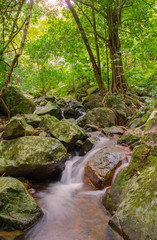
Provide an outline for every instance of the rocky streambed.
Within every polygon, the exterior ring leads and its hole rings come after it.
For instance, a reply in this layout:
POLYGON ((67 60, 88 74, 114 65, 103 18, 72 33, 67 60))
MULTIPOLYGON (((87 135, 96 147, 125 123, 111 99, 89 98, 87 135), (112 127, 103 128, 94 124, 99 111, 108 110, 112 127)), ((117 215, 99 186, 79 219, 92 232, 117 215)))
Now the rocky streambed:
MULTIPOLYGON (((92 240, 117 240, 121 239, 156 240, 157 210, 156 180, 157 176, 157 118, 156 113, 157 105, 155 101, 154 108, 148 112, 148 108, 144 106, 132 115, 127 124, 130 128, 120 126, 120 122, 126 122, 129 114, 127 102, 115 96, 110 96, 104 108, 98 96, 88 96, 80 103, 75 100, 67 100, 51 96, 38 99, 34 104, 10 86, 7 95, 11 94, 11 99, 17 99, 20 94, 20 101, 11 101, 6 97, 12 118, 4 128, 1 124, 0 157, 0 239, 37 239, 46 240, 50 239, 59 240, 74 239, 81 240, 85 239, 92 240), (48 179, 49 183, 40 188, 41 182, 48 179), (130 147, 133 151, 132 158, 130 147), (34 194, 32 198, 29 193, 34 194), (36 181, 40 183, 34 185, 36 181)), ((5 112, 0 105, 0 112, 5 112)))

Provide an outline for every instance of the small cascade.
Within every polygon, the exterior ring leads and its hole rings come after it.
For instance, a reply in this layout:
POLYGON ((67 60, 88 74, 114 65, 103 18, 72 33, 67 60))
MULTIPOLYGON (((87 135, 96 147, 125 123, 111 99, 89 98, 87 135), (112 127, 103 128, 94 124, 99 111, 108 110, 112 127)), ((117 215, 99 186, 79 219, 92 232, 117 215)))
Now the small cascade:
MULTIPOLYGON (((86 164, 92 156, 102 149, 107 145, 112 145, 116 142, 104 137, 99 137, 93 149, 84 156, 83 157, 77 156, 66 162, 65 169, 62 174, 61 180, 59 182, 51 184, 44 190, 38 193, 38 200, 40 205, 43 210, 44 214, 43 218, 29 231, 25 235, 23 239, 26 240, 92 240, 118 240, 123 239, 114 232, 109 228, 108 223, 110 216, 102 205, 101 202, 101 196, 107 191, 108 187, 102 190, 93 191, 91 186, 85 185, 83 181, 84 175, 84 168, 86 164)), ((123 162, 121 166, 117 169, 114 176, 113 181, 118 173, 122 168, 128 164, 128 162, 123 162)))

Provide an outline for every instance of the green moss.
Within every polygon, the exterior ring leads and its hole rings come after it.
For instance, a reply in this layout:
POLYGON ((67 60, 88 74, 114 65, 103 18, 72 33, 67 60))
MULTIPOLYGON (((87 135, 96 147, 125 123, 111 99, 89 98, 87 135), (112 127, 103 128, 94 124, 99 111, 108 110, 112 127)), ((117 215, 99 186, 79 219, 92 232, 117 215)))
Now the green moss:
MULTIPOLYGON (((7 106, 10 111, 11 116, 15 116, 17 114, 26 114, 33 113, 35 111, 36 105, 30 100, 25 97, 24 96, 19 90, 20 89, 14 88, 16 87, 9 86, 6 90, 3 96, 3 100, 4 100, 7 106)), ((0 103, 0 111, 5 114, 7 114, 6 111, 2 105, 0 103)))
POLYGON ((118 139, 118 143, 121 144, 130 145, 134 143, 140 139, 139 137, 133 134, 129 133, 125 134, 121 137, 118 139))
POLYGON ((16 179, 9 177, 0 177, 0 211, 1 225, 1 229, 5 228, 6 231, 6 229, 11 230, 18 229, 23 230, 29 227, 35 223, 41 215, 42 214, 34 199, 28 194, 24 186, 21 182, 16 179))

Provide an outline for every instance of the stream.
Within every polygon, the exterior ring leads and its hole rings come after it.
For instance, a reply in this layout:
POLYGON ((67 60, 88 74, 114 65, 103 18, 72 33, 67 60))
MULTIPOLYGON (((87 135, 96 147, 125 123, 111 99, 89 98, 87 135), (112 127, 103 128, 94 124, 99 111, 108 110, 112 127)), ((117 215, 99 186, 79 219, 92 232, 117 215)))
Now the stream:
MULTIPOLYGON (((88 185, 84 183, 84 168, 87 162, 90 160, 91 156, 104 147, 116 144, 116 141, 105 137, 99 136, 97 141, 92 150, 90 150, 84 157, 76 156, 66 162, 65 169, 62 174, 60 181, 53 183, 49 183, 44 189, 39 191, 35 196, 44 214, 40 221, 23 236, 22 240, 120 240, 123 239, 108 226, 108 222, 111 216, 110 215, 102 204, 102 198, 108 187, 102 190, 98 190, 88 183, 88 185)), ((129 164, 129 161, 124 160, 121 166, 115 172, 112 182, 113 182, 116 176, 121 169, 129 164)), ((127 148, 123 148, 128 152, 128 156, 131 151, 127 148)))

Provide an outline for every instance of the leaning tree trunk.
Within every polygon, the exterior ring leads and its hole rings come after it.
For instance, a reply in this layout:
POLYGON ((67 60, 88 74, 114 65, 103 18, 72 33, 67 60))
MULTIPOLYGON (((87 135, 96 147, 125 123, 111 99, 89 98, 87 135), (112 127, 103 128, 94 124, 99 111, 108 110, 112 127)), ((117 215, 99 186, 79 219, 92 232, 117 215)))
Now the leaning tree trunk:
POLYGON ((125 93, 128 89, 128 85, 124 74, 122 58, 121 49, 121 45, 119 36, 118 31, 118 27, 120 26, 119 21, 119 13, 109 11, 108 14, 108 26, 109 40, 108 44, 110 52, 111 63, 112 73, 112 78, 111 91, 120 94, 120 93, 125 94, 125 93))
POLYGON ((91 61, 93 68, 96 80, 98 84, 101 96, 102 95, 104 95, 105 91, 105 87, 101 77, 101 75, 99 71, 99 67, 98 67, 94 57, 93 53, 91 49, 85 32, 83 27, 77 14, 71 2, 71 0, 65 0, 65 1, 73 16, 75 20, 80 32, 85 45, 91 61))

